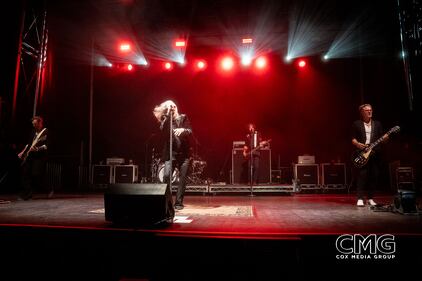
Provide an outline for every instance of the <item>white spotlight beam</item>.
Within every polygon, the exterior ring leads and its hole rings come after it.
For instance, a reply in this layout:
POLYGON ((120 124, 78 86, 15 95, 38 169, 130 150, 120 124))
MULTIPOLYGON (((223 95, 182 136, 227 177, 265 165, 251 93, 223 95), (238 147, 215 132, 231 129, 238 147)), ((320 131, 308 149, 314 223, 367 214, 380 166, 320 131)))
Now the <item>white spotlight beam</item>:
POLYGON ((369 30, 368 16, 361 15, 352 22, 347 25, 336 37, 332 42, 331 45, 325 55, 328 59, 339 58, 346 58, 359 56, 365 53, 370 54, 369 48, 375 38, 370 39, 368 38, 369 30))
MULTIPOLYGON (((163 35, 152 38, 145 39, 144 45, 146 46, 149 57, 160 60, 171 61, 181 64, 185 64, 186 47, 175 47, 174 42, 175 38, 178 38, 177 34, 168 33, 163 35)), ((188 36, 184 36, 184 38, 188 38, 188 36)))
POLYGON ((316 5, 312 7, 312 2, 308 2, 309 6, 295 6, 289 19, 289 36, 288 40, 287 57, 291 59, 304 56, 314 55, 326 49, 325 45, 326 39, 329 35, 327 32, 326 22, 329 11, 328 7, 319 7, 316 5))

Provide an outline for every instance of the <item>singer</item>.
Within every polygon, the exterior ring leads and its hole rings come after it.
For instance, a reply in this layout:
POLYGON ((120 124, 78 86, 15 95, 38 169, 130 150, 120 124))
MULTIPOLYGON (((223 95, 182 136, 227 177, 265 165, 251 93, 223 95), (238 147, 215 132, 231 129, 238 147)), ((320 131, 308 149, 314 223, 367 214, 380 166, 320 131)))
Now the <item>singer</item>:
POLYGON ((191 158, 190 155, 190 137, 192 134, 191 124, 186 114, 179 114, 176 104, 172 100, 168 100, 155 107, 153 113, 160 125, 161 132, 164 139, 164 145, 162 155, 162 159, 165 163, 164 172, 164 182, 169 182, 170 175, 176 167, 180 170, 179 181, 174 207, 176 210, 180 210, 184 208, 183 202, 186 185, 187 175, 190 165, 191 158), (173 128, 172 133, 172 147, 171 160, 170 157, 170 119, 173 128))

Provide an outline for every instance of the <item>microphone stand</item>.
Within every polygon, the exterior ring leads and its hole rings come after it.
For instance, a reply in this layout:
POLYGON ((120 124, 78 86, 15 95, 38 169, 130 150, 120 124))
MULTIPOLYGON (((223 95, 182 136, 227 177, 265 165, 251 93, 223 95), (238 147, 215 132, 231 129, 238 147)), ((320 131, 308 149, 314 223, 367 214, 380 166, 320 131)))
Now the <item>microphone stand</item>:
POLYGON ((251 192, 249 196, 253 197, 254 196, 253 189, 253 168, 254 170, 253 163, 253 152, 254 148, 253 148, 255 133, 256 133, 255 131, 251 134, 250 135, 250 170, 250 192, 251 192))
POLYGON ((168 182, 170 190, 170 194, 172 194, 172 177, 173 173, 172 166, 172 158, 173 141, 172 143, 173 137, 173 114, 173 110, 171 106, 168 111, 169 117, 169 159, 170 163, 169 168, 170 169, 169 174, 169 182, 168 182))
POLYGON ((166 203, 171 210, 169 211, 170 213, 171 218, 166 218, 173 220, 174 214, 174 209, 172 197, 172 183, 173 179, 172 174, 173 174, 172 163, 173 159, 172 155, 173 143, 173 110, 171 106, 168 110, 168 119, 170 123, 169 124, 169 162, 170 160, 169 167, 169 175, 168 182, 169 194, 168 203, 166 203))

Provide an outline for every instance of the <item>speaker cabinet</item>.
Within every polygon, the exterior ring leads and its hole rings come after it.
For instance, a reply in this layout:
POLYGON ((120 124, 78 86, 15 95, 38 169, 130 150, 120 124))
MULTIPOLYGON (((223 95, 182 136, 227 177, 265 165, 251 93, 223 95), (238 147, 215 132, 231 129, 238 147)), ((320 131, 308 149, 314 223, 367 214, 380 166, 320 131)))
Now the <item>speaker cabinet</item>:
POLYGON ((319 165, 317 164, 295 164, 294 167, 295 180, 299 182, 297 183, 301 186, 318 186, 319 184, 319 165))
MULTIPOLYGON (((243 155, 243 148, 236 148, 232 150, 232 161, 231 184, 249 184, 248 172, 250 167, 248 161, 243 155)), ((259 170, 258 183, 262 184, 271 183, 271 149, 261 149, 260 152, 259 170)))
POLYGON ((117 165, 114 167, 115 171, 115 183, 134 183, 138 181, 138 166, 136 165, 117 165))
POLYGON ((111 165, 93 165, 92 170, 92 183, 95 184, 109 184, 113 183, 113 166, 111 165))
POLYGON ((344 186, 347 184, 346 179, 346 165, 343 163, 323 163, 322 165, 321 163, 322 184, 325 186, 344 186))
POLYGON ((174 212, 170 190, 167 188, 167 184, 111 184, 104 195, 105 219, 116 224, 135 225, 160 225, 161 223, 165 223, 170 219, 174 217, 174 212))

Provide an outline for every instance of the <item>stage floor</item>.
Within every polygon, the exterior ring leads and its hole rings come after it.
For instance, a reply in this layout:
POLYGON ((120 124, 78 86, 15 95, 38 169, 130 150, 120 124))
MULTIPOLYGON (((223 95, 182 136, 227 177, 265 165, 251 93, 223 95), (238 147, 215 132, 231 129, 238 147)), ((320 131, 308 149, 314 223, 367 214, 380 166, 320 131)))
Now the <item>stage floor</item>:
MULTIPOLYGON (((422 267, 422 215, 405 215, 384 211, 375 211, 367 207, 355 207, 355 195, 333 194, 261 194, 251 197, 245 194, 225 195, 187 195, 185 199, 185 209, 177 212, 174 223, 160 228, 121 227, 105 221, 103 193, 93 194, 55 194, 53 198, 38 194, 30 201, 16 201, 16 196, 2 196, 3 201, 0 205, 0 233, 2 280, 108 280, 112 281, 135 280, 170 280, 174 281, 199 280, 317 280, 339 280, 338 271, 347 272, 347 277, 364 280, 403 278, 410 279, 415 273, 412 269, 422 267), (371 258, 343 259, 338 251, 336 241, 340 235, 358 233, 364 236, 389 234, 395 236, 394 254, 387 255, 381 260, 371 258)), ((390 205, 393 201, 393 195, 380 195, 375 198, 381 204, 390 205)))
MULTIPOLYGON (((164 228, 153 230, 176 235, 198 236, 202 235, 248 237, 254 236, 262 238, 283 239, 291 235, 322 234, 367 233, 422 234, 422 215, 404 215, 385 210, 374 210, 367 206, 358 208, 355 204, 356 200, 355 195, 333 194, 319 194, 267 195, 260 194, 252 197, 247 195, 186 195, 185 200, 185 210, 177 211, 174 223, 164 228)), ((28 225, 42 227, 106 228, 117 229, 111 222, 105 222, 103 194, 98 194, 55 194, 53 198, 48 198, 44 195, 35 195, 33 199, 28 201, 17 201, 14 196, 4 196, 1 198, 11 202, 0 205, 0 226, 21 226, 28 225)), ((381 195, 376 198, 377 203, 387 206, 393 203, 394 195, 381 195)))

